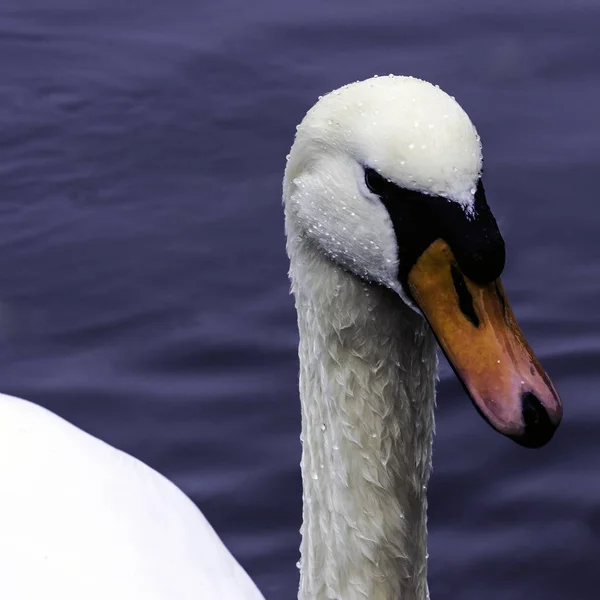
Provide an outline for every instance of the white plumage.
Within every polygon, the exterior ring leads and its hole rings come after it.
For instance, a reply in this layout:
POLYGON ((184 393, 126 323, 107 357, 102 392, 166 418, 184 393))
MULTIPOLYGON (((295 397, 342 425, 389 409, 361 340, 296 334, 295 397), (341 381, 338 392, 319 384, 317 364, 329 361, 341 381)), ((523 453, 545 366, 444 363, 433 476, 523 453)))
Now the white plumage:
POLYGON ((262 596, 248 576, 231 555, 197 507, 173 484, 145 464, 87 434, 43 408, 18 398, 0 395, 0 597, 7 600, 209 600, 263 600, 262 596))

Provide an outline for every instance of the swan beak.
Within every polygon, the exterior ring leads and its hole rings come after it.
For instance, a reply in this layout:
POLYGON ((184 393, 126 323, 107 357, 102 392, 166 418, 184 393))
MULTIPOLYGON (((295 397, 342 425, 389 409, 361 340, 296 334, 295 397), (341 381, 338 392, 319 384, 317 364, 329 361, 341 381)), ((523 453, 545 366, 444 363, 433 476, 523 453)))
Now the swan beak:
POLYGON ((562 418, 562 404, 554 386, 534 355, 514 317, 499 279, 483 285, 476 284, 462 273, 450 248, 444 241, 438 239, 420 256, 408 275, 408 283, 411 294, 432 328, 447 358, 478 410, 492 427, 525 447, 541 447, 551 439, 562 418))

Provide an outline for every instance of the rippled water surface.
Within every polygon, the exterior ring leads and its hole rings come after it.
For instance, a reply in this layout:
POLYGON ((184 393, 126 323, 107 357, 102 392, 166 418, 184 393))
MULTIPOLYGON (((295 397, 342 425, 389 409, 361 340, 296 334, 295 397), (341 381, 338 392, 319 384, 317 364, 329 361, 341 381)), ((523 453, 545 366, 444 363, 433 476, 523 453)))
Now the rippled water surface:
POLYGON ((600 582, 600 434, 600 258, 598 185, 600 146, 598 69, 600 6, 595 0, 406 2, 176 0, 160 3, 107 0, 3 0, 0 13, 0 389, 41 403, 106 441, 137 456, 170 477, 194 499, 270 600, 295 598, 301 507, 300 458, 295 315, 286 276, 280 182, 295 125, 319 95, 344 83, 379 73, 412 74, 433 81, 457 97, 476 123, 484 141, 488 198, 499 220, 509 251, 504 281, 518 319, 565 401, 565 420, 554 441, 542 451, 526 451, 493 433, 478 417, 445 363, 442 368, 430 503, 430 586, 434 600, 597 599, 600 582))

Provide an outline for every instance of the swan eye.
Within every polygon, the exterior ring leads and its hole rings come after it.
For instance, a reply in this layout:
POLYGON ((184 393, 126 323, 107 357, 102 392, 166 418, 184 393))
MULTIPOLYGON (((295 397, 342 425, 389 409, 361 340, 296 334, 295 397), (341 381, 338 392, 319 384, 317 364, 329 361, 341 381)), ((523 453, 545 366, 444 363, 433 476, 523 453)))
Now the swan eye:
POLYGON ((390 182, 377 172, 374 169, 366 167, 365 170, 365 182, 369 190, 373 193, 381 197, 386 195, 386 193, 390 186, 390 182))

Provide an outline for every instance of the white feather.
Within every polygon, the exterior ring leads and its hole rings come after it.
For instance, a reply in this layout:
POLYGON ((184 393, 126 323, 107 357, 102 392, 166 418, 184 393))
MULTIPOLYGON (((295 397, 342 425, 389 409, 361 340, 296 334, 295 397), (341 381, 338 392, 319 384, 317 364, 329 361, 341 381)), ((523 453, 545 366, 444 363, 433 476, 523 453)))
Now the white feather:
POLYGON ((201 512, 177 487, 148 466, 96 439, 44 409, 21 399, 0 394, 0 597, 12 600, 35 600, 43 598, 63 600, 264 600, 248 576, 227 550, 201 512))

